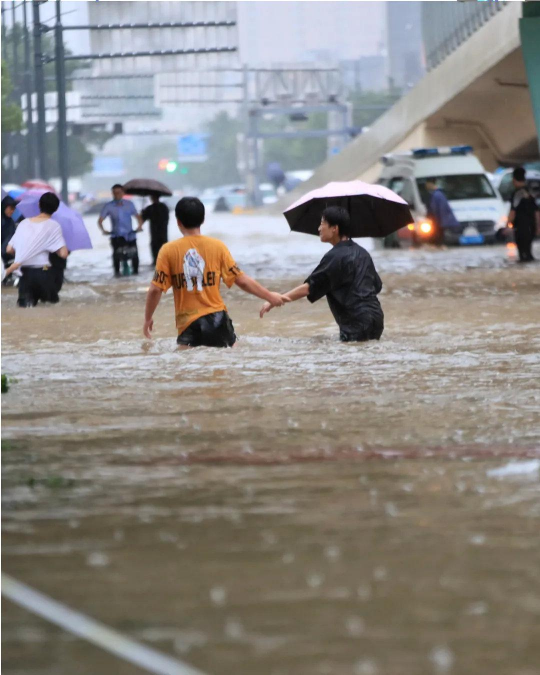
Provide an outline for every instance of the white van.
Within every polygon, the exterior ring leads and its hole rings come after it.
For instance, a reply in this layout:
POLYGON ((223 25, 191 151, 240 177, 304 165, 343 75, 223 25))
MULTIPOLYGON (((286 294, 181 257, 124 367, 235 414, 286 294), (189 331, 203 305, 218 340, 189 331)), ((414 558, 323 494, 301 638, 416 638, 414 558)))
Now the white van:
POLYGON ((459 223, 459 227, 444 228, 444 242, 449 245, 494 243, 503 234, 507 219, 507 209, 497 189, 493 187, 482 164, 474 154, 471 146, 454 146, 454 147, 414 149, 404 154, 390 154, 382 158, 383 168, 379 183, 388 187, 404 198, 409 203, 416 223, 399 232, 399 237, 417 244, 430 241, 435 234, 434 228, 426 217, 429 194, 425 186, 426 178, 435 178, 439 187, 443 190, 459 223))

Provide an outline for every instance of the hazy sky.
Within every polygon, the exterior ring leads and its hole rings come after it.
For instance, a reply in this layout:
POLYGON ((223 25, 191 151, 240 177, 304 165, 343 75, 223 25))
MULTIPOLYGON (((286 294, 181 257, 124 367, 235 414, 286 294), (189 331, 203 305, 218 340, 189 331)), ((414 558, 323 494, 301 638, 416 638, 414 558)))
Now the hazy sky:
POLYGON ((278 2, 267 1, 257 2, 238 2, 239 29, 242 59, 250 63, 288 62, 302 60, 310 52, 330 52, 340 59, 353 59, 363 56, 380 54, 385 45, 385 28, 386 2, 351 2, 335 0, 331 2, 296 2, 292 1, 278 2))

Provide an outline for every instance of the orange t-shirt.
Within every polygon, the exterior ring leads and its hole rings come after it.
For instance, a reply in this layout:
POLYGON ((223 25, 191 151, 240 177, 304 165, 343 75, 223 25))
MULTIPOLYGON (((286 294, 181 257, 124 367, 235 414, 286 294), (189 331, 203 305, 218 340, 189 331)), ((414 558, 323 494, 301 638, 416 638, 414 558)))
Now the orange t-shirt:
POLYGON ((186 330, 190 324, 202 316, 221 311, 227 311, 220 293, 220 282, 222 278, 228 288, 232 286, 236 278, 242 274, 224 243, 216 239, 200 235, 189 236, 164 244, 158 254, 155 273, 152 283, 165 292, 172 286, 174 294, 176 324, 179 334, 186 330))

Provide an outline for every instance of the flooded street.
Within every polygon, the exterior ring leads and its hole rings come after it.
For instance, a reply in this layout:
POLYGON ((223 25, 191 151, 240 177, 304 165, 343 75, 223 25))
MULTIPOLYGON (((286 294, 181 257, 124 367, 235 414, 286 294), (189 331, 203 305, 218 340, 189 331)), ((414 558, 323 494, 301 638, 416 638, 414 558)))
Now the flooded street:
MULTIPOLYGON (((342 344, 326 302, 299 301, 258 319, 260 302, 235 288, 223 294, 240 339, 238 349, 176 351, 172 291, 157 308, 153 342, 142 338, 144 298, 152 273, 146 232, 139 240, 142 271, 138 278, 112 279, 109 242, 88 219, 95 250, 72 254, 60 305, 19 311, 14 289, 2 289, 2 369, 14 382, 3 397, 3 569, 9 574, 48 595, 140 641, 214 675, 537 675, 540 653, 540 265, 515 265, 504 247, 371 251, 384 285, 381 297, 386 329, 379 343, 342 344)), ((224 239, 240 267, 273 290, 286 291, 304 280, 328 248, 312 236, 290 234, 284 218, 211 216, 204 233, 224 239)), ((8 675, 127 674, 142 672, 4 600, 3 665, 8 675)))

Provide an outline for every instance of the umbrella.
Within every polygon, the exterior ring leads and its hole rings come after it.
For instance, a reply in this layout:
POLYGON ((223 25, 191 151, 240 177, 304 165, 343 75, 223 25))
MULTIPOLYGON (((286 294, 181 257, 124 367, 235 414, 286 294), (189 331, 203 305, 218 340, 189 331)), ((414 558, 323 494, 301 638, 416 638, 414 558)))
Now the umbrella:
POLYGON ((165 185, 157 180, 149 179, 133 179, 124 184, 123 188, 125 193, 133 195, 144 196, 158 195, 161 196, 172 196, 171 190, 165 185))
POLYGON ((292 231, 317 235, 322 212, 328 206, 341 206, 347 209, 351 217, 352 237, 385 237, 414 221, 406 201, 388 188, 356 180, 348 182, 332 182, 321 188, 309 192, 288 208, 284 213, 292 231))
MULTIPOLYGON (((93 248, 90 238, 83 221, 82 217, 75 211, 61 202, 59 208, 52 216, 53 220, 59 223, 67 247, 70 252, 76 250, 93 248)), ((18 206, 22 214, 27 218, 39 215, 39 198, 43 193, 36 190, 29 194, 24 195, 18 206)))
POLYGON ((42 190, 56 194, 55 188, 45 181, 41 179, 32 179, 25 181, 22 185, 23 188, 32 189, 37 189, 42 190))

